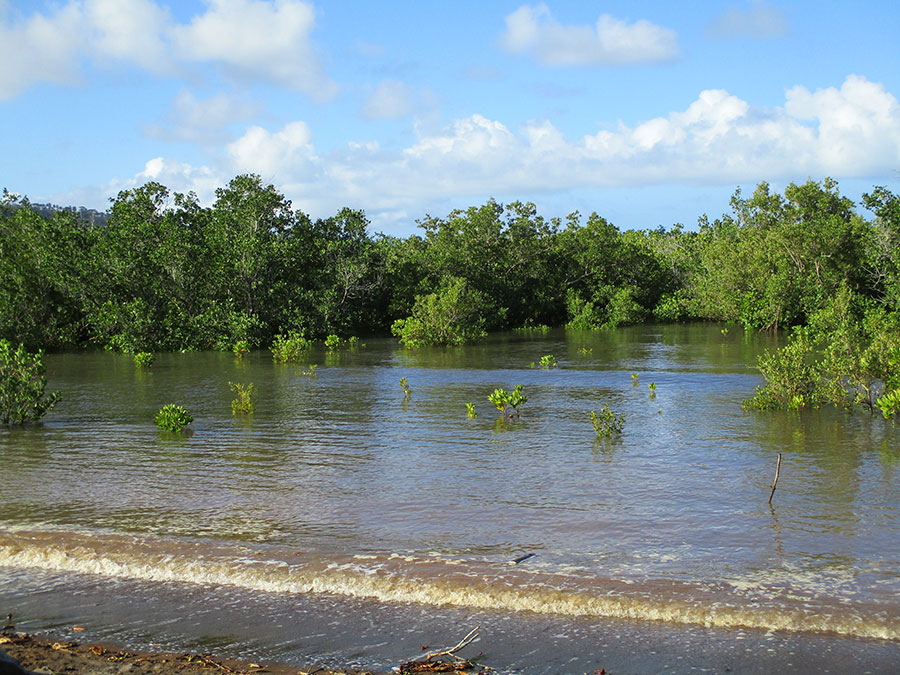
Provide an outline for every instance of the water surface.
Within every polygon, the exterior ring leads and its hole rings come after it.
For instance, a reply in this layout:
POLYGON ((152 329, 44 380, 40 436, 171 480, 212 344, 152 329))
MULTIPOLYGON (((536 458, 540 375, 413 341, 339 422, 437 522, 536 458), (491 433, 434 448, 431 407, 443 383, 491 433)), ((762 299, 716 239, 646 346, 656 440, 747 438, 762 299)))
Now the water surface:
POLYGON ((745 413, 740 405, 762 382, 754 366, 761 349, 774 347, 777 338, 706 325, 639 327, 603 332, 507 333, 460 349, 402 350, 393 340, 372 339, 362 348, 334 353, 313 349, 308 362, 319 364, 315 378, 260 351, 241 362, 223 353, 160 354, 149 371, 137 371, 130 357, 105 353, 47 356, 49 382, 64 398, 41 425, 0 432, 4 484, 0 501, 0 601, 27 608, 35 625, 50 627, 77 620, 104 634, 145 642, 164 633, 174 645, 211 640, 216 648, 268 650, 289 659, 357 661, 371 668, 391 663, 404 641, 383 625, 406 625, 410 635, 437 623, 492 625, 499 667, 531 672, 584 672, 593 658, 568 653, 559 641, 599 645, 617 630, 623 655, 635 672, 678 667, 677 655, 694 653, 687 646, 716 640, 726 655, 737 641, 780 635, 779 658, 800 649, 805 664, 831 651, 872 657, 871 670, 900 656, 900 440, 891 422, 829 409, 797 413, 745 413), (240 636, 222 636, 223 625, 193 604, 172 618, 171 594, 192 597, 211 593, 216 605, 255 608, 240 636), (169 401, 184 405, 196 418, 186 434, 161 433, 152 423, 156 410, 169 401), (529 398, 518 419, 503 420, 486 399, 493 388, 518 385, 529 398), (604 404, 627 417, 621 438, 598 440, 587 416, 604 404), (260 394, 252 417, 233 417, 229 382, 252 382, 260 394), (91 611, 77 598, 95 593, 97 584, 123 589, 122 600, 91 611), (660 657, 643 662, 648 631, 667 635, 660 657), (555 354, 561 367, 547 371, 527 367, 545 354, 555 354), (773 505, 767 502, 778 452, 784 457, 773 505), (142 623, 131 602, 153 605, 142 623), (413 398, 405 403, 399 380, 409 381, 413 398), (480 416, 469 420, 464 403, 473 401, 480 416), (545 650, 521 638, 533 634, 545 650))

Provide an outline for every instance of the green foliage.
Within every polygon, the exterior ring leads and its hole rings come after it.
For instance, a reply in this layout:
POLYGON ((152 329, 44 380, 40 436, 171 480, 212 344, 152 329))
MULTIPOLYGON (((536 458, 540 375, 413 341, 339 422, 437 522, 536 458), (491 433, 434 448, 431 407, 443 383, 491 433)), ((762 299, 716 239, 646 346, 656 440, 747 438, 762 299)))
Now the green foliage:
POLYGON ((822 397, 819 393, 823 373, 822 364, 814 359, 814 346, 809 330, 797 327, 786 345, 774 352, 767 349, 764 354, 759 357, 758 366, 766 382, 765 387, 759 388, 753 398, 745 402, 744 406, 761 410, 774 409, 791 409, 796 410, 810 404, 818 407, 822 397))
POLYGON ((242 359, 249 354, 250 350, 250 346, 247 340, 237 340, 234 345, 232 350, 236 358, 242 359))
POLYGON ((411 390, 408 384, 407 378, 400 378, 400 384, 403 391, 404 397, 404 401, 409 401, 411 398, 411 390))
POLYGON ((301 375, 312 377, 316 377, 317 373, 317 364, 310 364, 306 370, 300 371, 296 371, 296 374, 301 375))
POLYGON ((193 417, 188 413, 184 407, 173 404, 166 404, 157 413, 155 419, 156 424, 160 429, 173 432, 178 432, 193 421, 193 417))
POLYGON ((152 364, 154 360, 154 354, 147 352, 139 352, 134 355, 134 360, 135 366, 139 369, 149 368, 152 364))
POLYGON ((774 353, 767 352, 760 358, 759 366, 766 383, 745 406, 760 409, 799 409, 807 406, 816 407, 825 404, 844 406, 861 404, 874 413, 877 407, 882 413, 894 410, 892 392, 900 388, 900 317, 862 298, 843 285, 823 308, 812 314, 810 325, 794 329, 787 344, 774 353))
POLYGON ((120 192, 111 203, 108 220, 99 226, 66 209, 46 218, 25 200, 5 192, 0 208, 0 337, 30 349, 102 348, 129 353, 175 350, 254 348, 272 343, 279 332, 290 326, 308 340, 357 333, 383 334, 392 331, 406 347, 464 344, 490 331, 513 328, 546 333, 548 325, 591 329, 608 328, 644 321, 712 320, 771 330, 820 323, 810 338, 828 379, 843 369, 848 378, 842 394, 831 384, 824 397, 858 398, 871 409, 889 388, 871 374, 884 370, 890 341, 867 315, 891 322, 900 307, 900 197, 879 186, 861 200, 875 218, 865 221, 831 179, 788 185, 780 195, 763 182, 748 197, 736 190, 729 213, 711 221, 702 215, 694 232, 677 225, 668 230, 623 231, 595 213, 584 221, 577 211, 562 219, 543 220, 533 204, 489 202, 420 221, 421 234, 403 238, 370 235, 365 212, 349 209, 313 221, 257 175, 239 175, 217 191, 214 204, 202 207, 195 195, 177 193, 156 182, 120 192), (829 348, 824 325, 841 317, 830 305, 844 285, 854 293, 847 321, 835 329, 835 348, 829 348))
POLYGON ((485 335, 484 325, 485 321, 481 314, 484 303, 484 297, 481 293, 471 290, 463 279, 456 278, 447 280, 442 290, 437 293, 417 296, 412 313, 408 318, 395 321, 391 328, 391 332, 400 339, 401 344, 409 348, 417 348, 429 345, 440 345, 457 346, 476 339, 485 335))
POLYGON ((587 348, 589 347, 582 346, 579 350, 580 354, 585 356, 593 354, 592 353, 592 348, 587 348))
POLYGON ((639 383, 639 373, 632 373, 631 378, 632 386, 637 386, 639 383))
POLYGON ((508 392, 501 388, 497 388, 489 395, 488 400, 496 407, 499 412, 503 413, 507 404, 508 398, 508 392))
POLYGON ((472 419, 477 418, 478 414, 473 403, 468 402, 465 404, 467 411, 468 417, 472 419))
POLYGON ((538 368, 547 369, 558 367, 558 361, 552 354, 548 354, 541 357, 538 364, 538 368))
POLYGON ((295 330, 284 334, 280 334, 276 336, 270 348, 272 352, 274 361, 278 363, 297 363, 303 360, 310 348, 310 343, 304 336, 302 330, 295 330))
POLYGON ((44 375, 43 352, 29 353, 21 343, 14 349, 9 341, 0 339, 0 421, 6 426, 13 424, 21 425, 30 420, 38 420, 50 410, 60 398, 60 392, 52 392, 45 397, 46 379, 44 375))
POLYGON ((617 415, 610 410, 608 404, 605 403, 599 414, 594 411, 590 411, 590 419, 593 427, 599 437, 609 437, 615 434, 621 433, 625 422, 625 414, 617 415))
POLYGON ((341 338, 334 334, 331 334, 326 337, 325 342, 325 346, 328 351, 334 351, 338 349, 342 344, 341 338))
POLYGON ((877 406, 886 420, 900 413, 900 390, 894 390, 886 393, 877 399, 877 406))
POLYGON ((245 414, 253 414, 255 407, 256 394, 252 383, 246 385, 239 383, 229 382, 229 386, 232 392, 237 393, 237 398, 231 401, 232 414, 236 415, 240 413, 245 414))
POLYGON ((506 418, 519 417, 518 407, 528 401, 527 398, 523 393, 523 385, 515 385, 513 392, 508 392, 501 388, 497 388, 489 395, 488 399, 498 410, 506 418), (512 408, 513 412, 509 412, 507 408, 512 408))
POLYGON ((656 384, 651 382, 648 386, 649 390, 649 398, 651 399, 655 399, 656 395, 656 384))

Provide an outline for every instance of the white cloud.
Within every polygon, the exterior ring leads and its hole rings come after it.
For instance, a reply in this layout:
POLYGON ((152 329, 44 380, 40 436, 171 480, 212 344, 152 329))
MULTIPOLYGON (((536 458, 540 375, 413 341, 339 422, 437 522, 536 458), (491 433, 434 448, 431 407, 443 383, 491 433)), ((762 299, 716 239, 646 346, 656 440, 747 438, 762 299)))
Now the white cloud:
POLYGON ((120 61, 133 63, 151 72, 162 73, 170 71, 172 67, 171 52, 165 41, 165 33, 171 19, 167 10, 160 7, 150 0, 86 0, 84 5, 86 25, 92 29, 90 46, 100 58, 115 62, 120 61))
POLYGON ((541 64, 553 66, 592 65, 617 65, 672 61, 680 54, 675 31, 641 20, 630 24, 606 14, 600 16, 594 25, 563 25, 554 20, 547 6, 543 3, 536 6, 524 5, 505 17, 506 28, 501 37, 501 45, 511 53, 520 54, 531 53, 541 64))
POLYGON ((0 5, 0 60, 6 69, 0 85, 0 98, 11 98, 38 82, 75 83, 87 63, 135 65, 155 75, 171 74, 190 65, 215 66, 233 78, 248 82, 261 81, 303 92, 316 101, 324 101, 336 95, 337 86, 323 71, 310 36, 314 27, 315 13, 311 4, 297 0, 209 0, 207 10, 186 24, 175 23, 169 11, 153 0, 69 0, 65 4, 45 13, 36 12, 26 18, 11 17, 0 5))
POLYGON ((789 27, 786 19, 779 9, 765 2, 759 0, 752 3, 751 7, 744 9, 733 8, 720 15, 710 22, 707 27, 707 34, 711 37, 718 39, 748 38, 757 39, 768 39, 782 37, 789 33, 789 27))
POLYGON ((412 111, 412 92, 409 86, 402 82, 394 80, 384 80, 379 83, 363 105, 363 116, 368 120, 387 119, 395 119, 408 116, 412 111))
POLYGON ((185 59, 220 64, 233 74, 249 80, 261 78, 274 83, 305 92, 317 100, 326 100, 336 94, 336 86, 322 72, 309 39, 315 20, 315 13, 312 5, 294 0, 278 0, 274 3, 251 0, 210 0, 210 8, 205 14, 195 17, 189 25, 180 25, 173 28, 174 41, 185 59))
POLYGON ((317 160, 312 142, 312 135, 307 123, 300 121, 296 121, 288 124, 279 131, 272 133, 258 126, 251 126, 243 136, 227 146, 227 150, 232 166, 238 173, 251 172, 258 173, 276 182, 298 180, 314 171, 317 160))
POLYGON ((79 6, 71 2, 48 15, 36 14, 26 19, 10 19, 8 10, 0 9, 0 61, 3 65, 3 76, 0 80, 0 99, 12 98, 37 82, 50 82, 58 84, 71 84, 77 82, 79 77, 79 57, 85 47, 82 28, 83 16, 79 6))
POLYGON ((146 125, 145 132, 148 136, 174 141, 208 144, 225 142, 231 139, 226 127, 234 123, 251 119, 259 110, 259 105, 250 102, 228 93, 219 93, 203 100, 197 99, 189 90, 181 90, 176 96, 163 124, 146 125))
MULTIPOLYGON (((257 171, 284 191, 297 207, 315 215, 328 215, 343 205, 365 208, 378 228, 383 214, 411 212, 421 216, 427 204, 447 200, 482 200, 489 196, 510 195, 532 199, 536 195, 576 189, 666 185, 731 185, 762 180, 804 180, 809 176, 831 176, 839 179, 862 178, 888 172, 900 165, 900 104, 883 86, 852 75, 840 87, 811 91, 799 86, 788 90, 782 107, 760 109, 723 90, 704 90, 687 108, 631 126, 623 124, 575 138, 567 137, 549 121, 533 121, 514 131, 499 121, 476 115, 456 120, 443 129, 423 135, 402 151, 386 151, 375 142, 355 142, 325 156, 317 153, 309 126, 298 121, 273 132, 254 126, 228 147, 228 160, 214 171, 224 183, 238 172, 257 171)), ((184 182, 169 186, 181 191, 193 188, 210 174, 205 167, 197 173, 169 161, 153 166, 153 175, 182 176, 184 182)))

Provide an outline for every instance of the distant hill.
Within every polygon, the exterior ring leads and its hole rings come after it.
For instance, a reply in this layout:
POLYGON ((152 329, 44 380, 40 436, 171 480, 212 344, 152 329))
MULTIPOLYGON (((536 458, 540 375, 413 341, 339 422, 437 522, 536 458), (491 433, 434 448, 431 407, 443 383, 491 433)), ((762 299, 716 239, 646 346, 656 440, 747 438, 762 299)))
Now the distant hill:
MULTIPOLYGON (((110 215, 108 211, 103 212, 81 206, 80 207, 70 206, 62 206, 54 204, 29 203, 29 207, 43 217, 48 218, 52 218, 56 212, 67 211, 74 213, 83 221, 92 225, 105 226, 109 219, 110 215)), ((12 204, 13 208, 17 208, 19 204, 12 204)))

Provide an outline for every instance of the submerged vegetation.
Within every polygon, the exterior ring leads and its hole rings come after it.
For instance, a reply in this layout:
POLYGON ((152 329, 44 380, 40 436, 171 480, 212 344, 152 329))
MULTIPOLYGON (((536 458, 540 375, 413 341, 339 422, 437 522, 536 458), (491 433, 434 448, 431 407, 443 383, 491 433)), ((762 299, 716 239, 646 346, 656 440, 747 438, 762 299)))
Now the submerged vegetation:
POLYGON ((345 208, 333 216, 313 220, 256 175, 240 175, 218 190, 211 206, 154 182, 118 194, 102 222, 87 222, 68 209, 45 217, 25 200, 7 197, 0 211, 0 325, 0 337, 34 350, 110 349, 129 353, 205 349, 234 350, 237 356, 269 345, 276 361, 293 364, 305 360, 312 340, 326 340, 329 350, 345 346, 337 335, 395 335, 406 348, 464 344, 493 331, 524 327, 568 326, 579 329, 603 329, 635 323, 704 320, 739 324, 750 330, 792 330, 788 346, 763 358, 759 365, 768 382, 749 406, 762 409, 858 404, 875 413, 893 415, 897 412, 900 363, 894 337, 900 310, 900 198, 882 186, 863 196, 864 217, 831 179, 788 185, 781 195, 762 182, 749 197, 736 190, 729 213, 713 220, 702 215, 695 226, 622 231, 597 214, 544 219, 532 203, 488 203, 418 221, 421 233, 402 238, 370 234, 364 212, 345 208))

